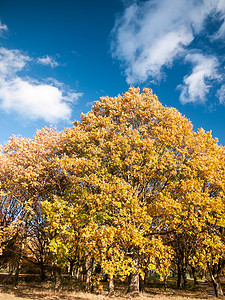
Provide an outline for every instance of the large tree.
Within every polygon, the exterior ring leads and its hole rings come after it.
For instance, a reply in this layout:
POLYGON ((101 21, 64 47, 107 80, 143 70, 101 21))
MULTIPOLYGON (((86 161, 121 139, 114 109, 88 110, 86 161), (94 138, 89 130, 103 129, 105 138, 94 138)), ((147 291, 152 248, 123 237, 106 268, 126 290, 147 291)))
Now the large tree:
POLYGON ((169 245, 163 245, 161 235, 177 229, 183 216, 182 201, 189 201, 184 196, 187 191, 181 193, 178 189, 193 184, 196 178, 190 177, 192 167, 189 163, 190 158, 193 154, 193 145, 197 140, 192 124, 175 109, 163 106, 151 90, 145 88, 142 94, 139 89, 131 88, 124 95, 113 98, 105 97, 96 102, 91 111, 81 117, 80 122, 75 122, 74 126, 66 131, 63 138, 65 144, 64 155, 61 160, 61 166, 69 181, 67 191, 62 200, 69 204, 70 210, 81 211, 86 224, 80 227, 80 232, 85 242, 87 254, 98 263, 111 276, 119 274, 123 276, 130 275, 129 293, 137 294, 139 290, 139 274, 144 275, 145 267, 158 268, 159 273, 166 274, 159 264, 160 253, 172 253, 169 245), (162 250, 163 246, 167 251, 162 250))

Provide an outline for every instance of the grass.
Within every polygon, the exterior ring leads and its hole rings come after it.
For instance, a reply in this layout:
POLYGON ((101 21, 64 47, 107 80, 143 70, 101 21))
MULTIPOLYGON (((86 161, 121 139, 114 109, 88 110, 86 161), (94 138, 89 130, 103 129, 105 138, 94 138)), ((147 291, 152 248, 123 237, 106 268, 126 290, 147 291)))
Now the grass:
MULTIPOLYGON (((21 276, 19 284, 17 288, 13 287, 12 277, 0 273, 0 300, 26 300, 30 299, 37 300, 99 300, 112 300, 112 297, 107 297, 107 287, 105 282, 101 294, 93 293, 84 293, 82 290, 82 286, 77 280, 70 280, 67 278, 63 278, 63 283, 62 288, 59 292, 55 292, 53 284, 51 281, 39 282, 38 277, 29 275, 30 276, 21 276)), ((214 293, 211 283, 200 282, 196 287, 191 280, 188 280, 188 286, 186 290, 180 290, 176 288, 176 281, 172 278, 168 280, 168 289, 165 291, 161 282, 159 282, 158 278, 150 277, 146 285, 145 292, 140 294, 140 300, 182 300, 190 299, 195 300, 208 299, 215 300, 214 293)), ((119 300, 126 299, 130 299, 125 293, 127 288, 126 284, 117 281, 115 291, 115 295, 114 299, 119 300)))

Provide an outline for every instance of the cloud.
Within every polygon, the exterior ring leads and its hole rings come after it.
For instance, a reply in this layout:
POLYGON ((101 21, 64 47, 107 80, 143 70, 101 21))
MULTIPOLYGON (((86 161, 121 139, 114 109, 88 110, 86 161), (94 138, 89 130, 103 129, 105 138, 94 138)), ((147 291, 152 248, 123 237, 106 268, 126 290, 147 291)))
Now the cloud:
POLYGON ((53 68, 58 66, 59 65, 58 62, 56 62, 54 58, 47 55, 45 56, 41 57, 43 58, 38 58, 37 61, 39 64, 45 65, 49 65, 53 68))
POLYGON ((0 23, 0 36, 3 31, 7 31, 8 29, 7 25, 1 23, 1 20, 0 23))
MULTIPOLYGON (((191 47, 195 37, 205 30, 206 21, 209 16, 216 21, 221 23, 218 30, 212 34, 212 39, 225 37, 225 0, 204 0, 200 1, 190 0, 149 0, 147 1, 137 1, 127 7, 122 15, 117 18, 112 33, 111 53, 113 57, 121 61, 128 84, 140 83, 149 80, 153 81, 161 79, 165 71, 165 67, 172 67, 175 60, 185 58, 191 47)), ((205 88, 207 86, 201 85, 205 88)))
POLYGON ((225 19, 223 23, 217 32, 212 36, 212 40, 219 40, 224 38, 225 36, 225 19))
POLYGON ((69 120, 71 116, 71 110, 67 103, 65 102, 65 98, 62 93, 59 89, 53 86, 42 84, 38 84, 36 85, 17 77, 10 81, 6 81, 0 82, 0 93, 2 101, 1 106, 4 110, 9 111, 15 111, 20 114, 32 118, 41 118, 48 122, 54 122, 61 119, 64 120, 69 120))
POLYGON ((190 62, 193 66, 192 74, 185 76, 183 82, 185 84, 177 86, 181 91, 180 98, 180 102, 183 104, 191 102, 205 102, 207 93, 208 93, 211 86, 207 83, 210 81, 220 79, 220 75, 218 73, 218 60, 213 56, 205 56, 199 53, 189 54, 185 57, 186 62, 190 62))
POLYGON ((53 79, 50 84, 36 81, 33 79, 28 77, 24 78, 19 76, 19 72, 23 71, 31 60, 33 59, 18 50, 9 50, 5 48, 0 48, 0 108, 8 112, 14 112, 18 113, 24 117, 32 119, 42 119, 48 122, 57 122, 61 120, 65 120, 67 121, 70 119, 72 110, 70 104, 72 102, 74 103, 82 94, 70 90, 61 83, 56 85, 53 79))
POLYGON ((0 73, 2 78, 6 78, 10 77, 14 75, 19 71, 20 71, 24 68, 28 61, 32 60, 31 59, 29 56, 22 54, 22 52, 18 50, 9 50, 5 48, 1 47, 0 50, 0 73))
POLYGON ((225 37, 225 1, 223 0, 218 0, 220 1, 216 1, 217 6, 216 7, 216 11, 218 15, 217 14, 218 21, 222 24, 218 27, 220 28, 212 35, 212 40, 223 40, 225 37))
POLYGON ((225 84, 223 84, 219 90, 217 92, 217 96, 219 100, 220 104, 225 104, 225 84))

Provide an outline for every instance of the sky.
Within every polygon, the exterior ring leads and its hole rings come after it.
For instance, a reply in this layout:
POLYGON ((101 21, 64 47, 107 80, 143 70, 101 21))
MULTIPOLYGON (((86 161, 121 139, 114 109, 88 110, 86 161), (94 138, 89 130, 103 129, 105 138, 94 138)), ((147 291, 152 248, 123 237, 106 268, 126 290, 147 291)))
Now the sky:
POLYGON ((96 100, 105 95, 113 97, 126 92, 130 86, 151 88, 164 105, 175 107, 193 123, 195 130, 202 127, 207 131, 212 130, 213 137, 217 137, 220 144, 225 146, 225 0, 147 0, 143 1, 125 0, 31 0, 0 0, 0 145, 8 140, 13 134, 31 138, 36 130, 49 125, 56 126, 59 130, 72 126, 74 120, 79 120, 80 114, 89 111, 96 100))

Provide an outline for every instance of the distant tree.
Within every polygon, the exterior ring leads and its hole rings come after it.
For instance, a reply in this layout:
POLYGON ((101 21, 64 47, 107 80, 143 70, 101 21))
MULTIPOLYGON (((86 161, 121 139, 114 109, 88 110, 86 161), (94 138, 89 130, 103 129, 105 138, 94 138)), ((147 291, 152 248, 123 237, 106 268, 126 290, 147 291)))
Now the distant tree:
MULTIPOLYGON (((4 196, 2 198, 2 205, 4 205, 4 199, 8 200, 4 206, 8 209, 12 207, 11 203, 13 203, 13 209, 15 212, 13 225, 17 228, 20 226, 19 233, 21 238, 19 254, 17 256, 17 265, 15 275, 15 283, 17 285, 19 273, 24 256, 24 249, 26 248, 28 239, 32 232, 36 234, 37 242, 43 232, 44 216, 41 212, 41 202, 52 194, 60 194, 63 187, 63 180, 60 171, 60 167, 57 162, 57 156, 60 151, 60 135, 54 128, 44 128, 41 130, 37 131, 33 139, 28 139, 18 136, 12 136, 9 141, 4 144, 0 159, 1 159, 0 174, 1 189, 4 196), (37 232, 37 225, 39 227, 37 232)), ((8 226, 3 225, 3 232, 8 226)), ((44 241, 39 240, 42 244, 44 241)), ((31 237, 28 241, 31 242, 31 237)), ((44 245, 38 244, 42 247, 44 245)), ((43 263, 39 261, 40 265, 43 263)))

